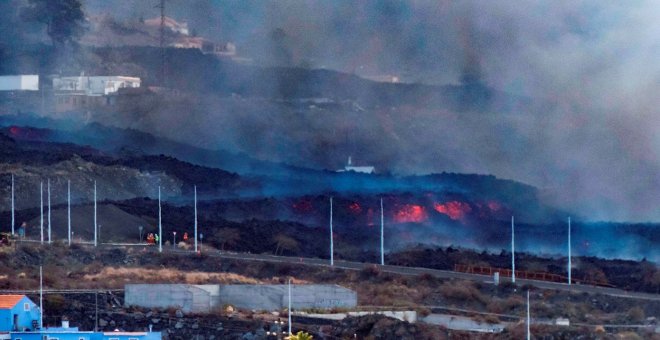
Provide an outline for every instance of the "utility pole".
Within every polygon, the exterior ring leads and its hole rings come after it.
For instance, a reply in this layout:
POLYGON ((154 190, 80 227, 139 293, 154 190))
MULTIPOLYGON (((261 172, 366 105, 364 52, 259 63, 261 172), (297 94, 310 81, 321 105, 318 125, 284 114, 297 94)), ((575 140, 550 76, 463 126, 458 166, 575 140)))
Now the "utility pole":
POLYGON ((41 240, 41 244, 43 244, 44 240, 44 230, 43 201, 43 181, 41 181, 40 184, 40 220, 41 240))
POLYGON ((571 276, 572 273, 571 262, 571 219, 569 215, 568 220, 568 266, 567 270, 568 274, 568 284, 570 287, 572 281, 571 276))
POLYGON ((11 229, 12 237, 15 233, 15 206, 14 185, 14 175, 12 172, 11 179, 11 185, 12 183, 11 190, 11 229))
POLYGON ((529 340, 531 339, 530 328, 530 320, 531 322, 530 313, 530 309, 529 290, 527 290, 527 313, 526 332, 526 339, 529 340))
POLYGON ((288 284, 288 332, 290 337, 292 334, 292 314, 291 316, 292 310, 291 311, 292 306, 291 299, 292 299, 291 286, 291 280, 289 277, 288 284))
POLYGON ((71 197, 70 180, 68 180, 67 184, 67 215, 68 235, 68 244, 70 247, 71 243, 71 197))
POLYGON ((40 324, 39 322, 40 330, 44 329, 43 328, 43 314, 44 316, 43 309, 43 270, 42 272, 43 267, 41 265, 40 268, 40 324))
POLYGON ((514 245, 515 239, 515 231, 514 220, 514 216, 512 216, 511 223, 511 253, 512 259, 511 257, 512 265, 512 270, 511 277, 512 283, 515 283, 515 243, 514 245))
POLYGON ((96 248, 97 244, 97 230, 98 226, 97 221, 97 188, 96 181, 94 181, 94 245, 96 248))
POLYGON ((196 254, 198 250, 198 239, 197 232, 198 228, 197 209, 197 197, 196 184, 194 187, 194 250, 196 254))
POLYGON ((51 236, 51 196, 50 185, 50 181, 51 180, 47 179, 47 192, 48 216, 47 214, 48 220, 48 241, 49 245, 52 241, 51 236))
POLYGON ((333 199, 334 198, 330 197, 330 265, 334 267, 334 258, 333 239, 333 199))
POLYGON ((384 217, 383 204, 383 200, 381 197, 380 201, 381 219, 380 241, 381 259, 381 265, 384 265, 384 217))
POLYGON ((159 185, 158 190, 158 215, 159 235, 158 233, 159 239, 159 252, 162 252, 162 241, 163 237, 162 230, 162 220, 161 199, 161 189, 159 185))
POLYGON ((95 290, 95 326, 94 328, 95 332, 98 331, 98 290, 95 290))

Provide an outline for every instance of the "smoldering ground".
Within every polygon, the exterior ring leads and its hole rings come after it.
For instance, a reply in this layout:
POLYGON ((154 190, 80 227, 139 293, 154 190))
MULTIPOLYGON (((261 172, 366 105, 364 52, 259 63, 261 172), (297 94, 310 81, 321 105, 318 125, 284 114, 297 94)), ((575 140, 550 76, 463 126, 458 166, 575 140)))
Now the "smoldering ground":
MULTIPOLYGON (((628 3, 596 0, 548 2, 528 0, 519 2, 437 1, 365 1, 357 3, 273 1, 214 2, 210 1, 167 1, 168 13, 178 20, 186 20, 200 35, 237 43, 239 53, 260 66, 291 66, 332 69, 365 77, 396 75, 402 82, 456 85, 459 90, 488 89, 485 103, 462 110, 423 101, 405 105, 363 105, 366 112, 342 108, 333 111, 295 110, 271 103, 257 108, 252 100, 229 102, 212 98, 186 110, 160 113, 138 123, 128 121, 115 124, 143 129, 190 143, 213 147, 229 147, 264 158, 309 167, 334 169, 342 165, 349 154, 362 163, 368 163, 396 173, 423 173, 445 171, 488 173, 529 183, 544 189, 550 201, 598 220, 657 221, 660 217, 660 133, 660 97, 660 67, 655 61, 660 51, 659 5, 651 0, 628 3), (496 103, 511 102, 510 98, 523 98, 533 104, 503 108, 496 103)), ((153 3, 127 0, 108 2, 88 0, 85 4, 88 14, 111 13, 124 20, 158 16, 153 3)), ((355 97, 379 100, 369 91, 356 89, 355 97)), ((208 74, 188 74, 191 84, 208 74)), ((278 86, 273 85, 272 98, 279 98, 278 86)))

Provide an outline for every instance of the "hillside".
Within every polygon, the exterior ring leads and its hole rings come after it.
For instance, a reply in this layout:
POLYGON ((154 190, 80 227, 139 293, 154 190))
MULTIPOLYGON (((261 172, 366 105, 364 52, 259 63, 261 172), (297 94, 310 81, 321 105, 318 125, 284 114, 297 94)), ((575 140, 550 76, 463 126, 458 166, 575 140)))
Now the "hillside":
MULTIPOLYGON (((99 200, 116 204, 133 216, 123 224, 102 215, 99 224, 109 226, 108 235, 133 235, 138 225, 154 228, 157 208, 154 204, 160 184, 163 198, 170 206, 163 212, 166 232, 190 227, 192 220, 192 189, 197 184, 200 212, 207 235, 212 235, 230 221, 235 228, 249 228, 250 221, 258 220, 257 225, 273 224, 260 234, 252 232, 244 238, 271 244, 276 234, 294 235, 307 228, 327 228, 330 196, 334 196, 334 229, 350 241, 337 240, 345 255, 358 259, 373 256, 367 254, 377 248, 377 227, 380 223, 380 198, 384 204, 384 222, 387 228, 385 246, 388 251, 400 251, 419 244, 431 247, 457 246, 494 252, 508 248, 510 216, 516 215, 518 250, 555 256, 565 252, 565 212, 545 204, 534 187, 489 176, 444 173, 424 176, 367 175, 348 172, 342 173, 305 169, 253 159, 244 155, 196 148, 139 132, 90 124, 62 130, 15 126, 11 116, 4 116, 1 124, 9 124, 3 130, 3 193, 9 198, 11 171, 16 175, 16 207, 20 209, 18 223, 29 220, 31 229, 38 227, 39 182, 51 178, 53 206, 66 203, 66 181, 71 179, 73 204, 89 206, 93 193, 93 181, 97 181, 99 200), (283 225, 299 225, 298 229, 271 229, 278 224, 267 221, 284 221, 283 225), (225 166, 236 173, 221 170, 225 166), (181 156, 181 160, 168 155, 181 156)), ((659 260, 653 249, 659 237, 657 224, 601 224, 582 222, 574 215, 574 250, 576 254, 614 258, 659 260), (611 239, 629 244, 626 248, 612 246, 611 239)), ((316 239, 298 238, 299 244, 310 244, 310 256, 323 256, 325 246, 316 239)), ((9 219, 9 199, 0 202, 5 218, 9 219)), ((31 123, 56 126, 62 122, 41 119, 31 123)), ((249 251, 265 250, 254 245, 245 245, 249 251)), ((26 117, 17 117, 18 122, 25 122, 26 117)), ((62 228, 62 220, 55 224, 62 228)))

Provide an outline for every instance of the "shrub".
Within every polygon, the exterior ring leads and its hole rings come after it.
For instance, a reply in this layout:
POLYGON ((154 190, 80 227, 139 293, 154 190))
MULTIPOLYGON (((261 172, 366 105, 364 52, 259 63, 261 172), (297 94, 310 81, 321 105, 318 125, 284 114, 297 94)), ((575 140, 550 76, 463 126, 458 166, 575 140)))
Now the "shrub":
POLYGON ((630 308, 627 314, 629 319, 634 322, 638 323, 643 321, 645 317, 645 313, 644 313, 643 309, 638 306, 633 306, 635 307, 630 308))
POLYGON ((460 281, 458 282, 446 282, 440 286, 440 294, 444 297, 449 300, 460 301, 475 301, 484 304, 488 301, 471 282, 467 281, 460 281))

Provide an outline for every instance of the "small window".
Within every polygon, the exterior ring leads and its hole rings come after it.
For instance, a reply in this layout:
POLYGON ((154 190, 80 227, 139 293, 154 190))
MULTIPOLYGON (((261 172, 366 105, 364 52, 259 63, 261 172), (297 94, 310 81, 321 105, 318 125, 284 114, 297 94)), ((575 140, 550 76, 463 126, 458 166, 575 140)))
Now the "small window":
POLYGON ((24 311, 30 311, 30 304, 28 303, 24 303, 24 311))

